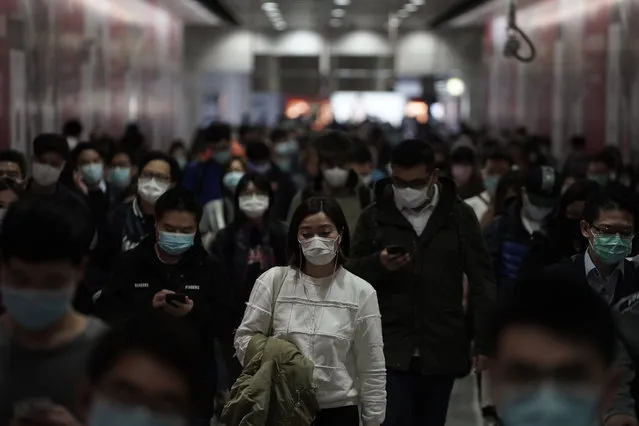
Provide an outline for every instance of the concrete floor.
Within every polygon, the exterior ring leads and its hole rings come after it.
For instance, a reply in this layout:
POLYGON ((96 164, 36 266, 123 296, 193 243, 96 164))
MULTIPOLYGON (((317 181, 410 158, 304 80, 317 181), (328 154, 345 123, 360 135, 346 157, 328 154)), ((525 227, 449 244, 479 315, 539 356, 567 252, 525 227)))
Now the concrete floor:
POLYGON ((478 407, 475 380, 474 374, 472 374, 465 378, 457 381, 452 393, 449 408, 447 426, 482 426, 480 411, 478 407))

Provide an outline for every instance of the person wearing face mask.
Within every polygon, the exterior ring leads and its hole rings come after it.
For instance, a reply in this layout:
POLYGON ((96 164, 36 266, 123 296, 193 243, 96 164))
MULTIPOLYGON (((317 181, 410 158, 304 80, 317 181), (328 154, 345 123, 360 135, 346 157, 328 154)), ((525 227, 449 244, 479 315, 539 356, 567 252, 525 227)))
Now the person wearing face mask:
POLYGON ((229 286, 224 266, 216 258, 209 257, 196 236, 201 210, 193 194, 187 189, 178 187, 169 190, 158 199, 155 205, 155 238, 148 238, 135 248, 120 255, 116 261, 107 284, 95 301, 97 313, 111 324, 123 324, 135 316, 158 312, 187 323, 198 336, 202 347, 207 357, 202 373, 205 389, 197 397, 198 418, 212 418, 212 403, 217 384, 213 339, 217 337, 224 338, 230 344, 231 327, 224 327, 230 314, 229 301, 223 297, 229 286))
POLYGON ((196 139, 193 144, 193 160, 185 169, 182 181, 182 185, 193 192, 202 206, 212 201, 222 199, 222 190, 223 168, 232 158, 230 147, 232 132, 230 124, 214 122, 199 130, 196 139))
POLYGON ((495 217, 485 231, 484 236, 492 258, 494 269, 496 273, 498 295, 501 299, 508 297, 516 286, 519 277, 526 277, 530 271, 522 267, 531 247, 537 244, 553 244, 549 241, 535 242, 534 239, 548 240, 548 221, 554 210, 558 207, 562 186, 560 176, 556 170, 548 166, 538 166, 531 169, 526 176, 523 187, 519 189, 516 200, 510 204, 502 215, 495 217))
POLYGON ((104 163, 104 159, 98 150, 91 143, 83 142, 77 144, 71 155, 71 163, 75 171, 75 183, 85 196, 88 205, 92 212, 94 220, 96 224, 101 224, 105 219, 111 203, 110 186, 105 182, 104 163))
MULTIPOLYGON (((247 302, 257 278, 266 271, 275 266, 287 265, 286 242, 288 228, 286 224, 271 215, 271 204, 274 198, 270 183, 264 176, 249 172, 239 182, 233 199, 236 212, 233 221, 216 235, 209 251, 217 258, 221 260, 232 283, 232 295, 234 307, 233 329, 239 325, 247 302)), ((224 350, 229 370, 229 386, 239 375, 241 371, 239 364, 233 358, 232 347, 225 347, 224 350)))
POLYGON ((380 314, 376 293, 372 286, 343 267, 350 248, 350 241, 347 221, 336 200, 328 198, 311 198, 300 205, 293 215, 288 237, 288 252, 292 254, 288 268, 272 268, 257 279, 253 288, 242 322, 236 331, 235 346, 240 363, 247 367, 251 340, 258 334, 267 335, 272 320, 272 336, 294 344, 303 355, 314 363, 313 376, 319 410, 312 426, 339 425, 379 425, 384 421, 386 406, 386 378, 380 314))
MULTIPOLYGON (((618 371, 614 364, 617 332, 615 323, 606 304, 573 274, 556 275, 543 273, 530 277, 495 315, 490 331, 491 351, 494 355, 489 368, 492 380, 492 396, 503 426, 589 426, 600 424, 620 379, 618 371)), ((625 422, 616 425, 637 425, 625 422)))
POLYGON ((319 173, 314 181, 308 186, 300 191, 294 198, 289 209, 288 219, 289 223, 293 213, 304 200, 317 196, 333 197, 340 205, 346 217, 351 229, 353 229, 364 206, 370 204, 371 194, 367 187, 360 185, 360 180, 356 172, 351 169, 350 160, 353 143, 347 134, 337 131, 330 131, 319 136, 313 144, 318 156, 319 168, 319 173))
POLYGON ((446 422, 449 401, 455 379, 467 374, 471 367, 471 352, 463 304, 464 275, 468 275, 469 289, 468 299, 475 331, 474 358, 477 372, 485 368, 487 351, 486 329, 495 301, 494 272, 477 220, 471 208, 458 198, 452 178, 440 177, 435 165, 435 154, 431 144, 414 139, 401 142, 393 150, 391 160, 392 178, 378 183, 375 203, 363 212, 354 231, 352 251, 348 266, 349 270, 372 284, 379 292, 388 376, 388 400, 385 426, 426 425, 443 426, 446 422))
POLYGON ((170 147, 168 152, 171 157, 175 159, 179 166, 180 170, 184 171, 189 163, 189 159, 186 147, 183 141, 178 139, 172 143, 170 147))
POLYGON ((140 172, 137 183, 137 196, 130 201, 116 205, 107 215, 106 221, 98 230, 97 246, 92 254, 86 276, 87 284, 92 296, 96 298, 108 279, 109 272, 119 254, 137 247, 148 235, 155 235, 155 229, 154 210, 157 199, 169 189, 175 186, 179 175, 179 167, 173 159, 164 153, 156 151, 148 153, 141 162, 139 166, 140 172))
POLYGON ((22 426, 37 425, 77 425, 77 390, 84 379, 84 365, 96 339, 105 331, 106 327, 100 320, 82 315, 73 308, 73 301, 77 286, 83 275, 92 235, 92 225, 88 216, 78 208, 77 204, 46 196, 29 196, 14 203, 6 215, 2 224, 0 244, 2 252, 2 276, 0 280, 1 303, 7 311, 0 317, 0 424, 22 426))
POLYGON ((132 154, 122 149, 118 149, 114 151, 109 162, 109 169, 107 173, 107 180, 110 186, 111 200, 112 205, 114 206, 122 202, 127 202, 132 200, 135 196, 136 189, 134 182, 137 176, 138 170, 137 162, 134 158, 132 154))
POLYGON ((112 329, 102 336, 90 354, 86 371, 88 383, 81 392, 81 419, 86 426, 185 426, 193 424, 193 402, 200 391, 197 379, 201 372, 202 355, 196 340, 186 325, 174 322, 158 315, 133 319, 125 326, 112 329))
POLYGON ((27 176, 27 165, 25 157, 22 153, 11 149, 0 151, 0 178, 8 178, 14 180, 17 185, 23 185, 27 176))
POLYGON ((475 196, 463 200, 472 207, 478 219, 481 220, 484 216, 491 208, 491 204, 496 194, 500 179, 512 168, 513 162, 509 155, 504 151, 496 147, 488 152, 485 157, 483 167, 481 173, 485 190, 475 196))
POLYGON ((458 195, 464 200, 481 195, 485 189, 481 175, 477 166, 476 153, 474 149, 462 146, 453 151, 450 158, 451 168, 451 176, 457 186, 458 195))
POLYGON ((588 162, 587 174, 587 178, 597 183, 602 186, 606 186, 608 183, 613 182, 616 178, 615 176, 614 161, 611 157, 603 153, 599 154, 599 155, 591 157, 588 162))
POLYGON ((275 128, 270 135, 270 139, 273 149, 273 162, 284 172, 289 173, 293 176, 299 173, 299 146, 298 142, 291 133, 281 128, 275 128))

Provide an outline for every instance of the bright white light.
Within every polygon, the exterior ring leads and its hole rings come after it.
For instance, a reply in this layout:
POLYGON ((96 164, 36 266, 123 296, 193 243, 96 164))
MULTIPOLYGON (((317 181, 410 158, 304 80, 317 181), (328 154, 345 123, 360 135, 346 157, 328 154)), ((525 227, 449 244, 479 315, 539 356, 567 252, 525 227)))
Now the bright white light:
POLYGON ((274 18, 280 16, 280 12, 277 10, 274 10, 270 11, 266 11, 266 15, 271 18, 274 18))
POLYGON ((265 11, 276 11, 278 8, 278 4, 274 2, 266 2, 262 4, 262 9, 265 11))
POLYGON ((455 97, 459 97, 464 93, 465 89, 465 84, 461 79, 457 78, 450 78, 446 83, 446 90, 448 94, 455 97))
POLYGON ((402 19, 407 18, 409 14, 406 10, 403 9, 398 11, 397 16, 402 19))
POLYGON ((279 22, 274 25, 274 26, 276 30, 281 31, 285 29, 286 29, 286 23, 284 22, 279 22))
POLYGON ((417 10, 417 6, 414 4, 406 4, 404 8, 406 11, 411 13, 416 11, 417 10))
POLYGON ((430 111, 433 118, 439 121, 443 121, 441 120, 443 119, 445 114, 445 110, 442 104, 440 103, 433 103, 430 107, 430 111))
POLYGON ((342 9, 334 9, 332 12, 332 16, 335 18, 343 18, 346 14, 346 12, 342 9))
POLYGON ((333 27, 341 27, 342 25, 342 21, 339 19, 331 19, 330 21, 330 25, 333 27))
POLYGON ((389 26, 393 28, 395 28, 399 26, 400 20, 396 17, 394 17, 389 19, 389 26))
POLYGON ((411 0, 411 3, 417 6, 419 6, 424 5, 425 1, 423 0, 411 0))
POLYGON ((334 4, 337 6, 342 7, 349 6, 351 2, 351 0, 334 0, 334 4))

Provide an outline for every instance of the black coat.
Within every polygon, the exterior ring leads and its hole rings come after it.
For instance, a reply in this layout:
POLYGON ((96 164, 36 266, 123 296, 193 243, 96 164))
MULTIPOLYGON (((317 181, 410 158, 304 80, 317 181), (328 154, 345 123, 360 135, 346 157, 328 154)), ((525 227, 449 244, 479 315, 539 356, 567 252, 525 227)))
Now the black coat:
POLYGON ((384 351, 388 368, 408 372, 415 349, 419 349, 422 374, 463 376, 470 371, 470 343, 473 337, 468 327, 462 303, 464 273, 469 277, 469 301, 475 329, 475 350, 481 354, 488 354, 487 342, 488 322, 495 304, 495 281, 491 262, 477 219, 472 209, 457 197, 454 184, 451 179, 441 178, 439 185, 439 201, 420 237, 395 205, 391 186, 378 186, 379 193, 376 201, 362 213, 352 238, 351 259, 347 265, 348 269, 373 285, 378 293, 384 338, 384 351), (391 245, 400 245, 408 249, 413 256, 410 264, 395 272, 388 272, 379 261, 380 251, 391 245))

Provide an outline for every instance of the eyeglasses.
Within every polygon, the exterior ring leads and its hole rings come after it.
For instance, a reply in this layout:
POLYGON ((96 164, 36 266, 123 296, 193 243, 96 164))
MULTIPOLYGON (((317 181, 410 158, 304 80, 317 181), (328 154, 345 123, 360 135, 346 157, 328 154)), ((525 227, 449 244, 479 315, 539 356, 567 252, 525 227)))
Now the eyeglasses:
POLYGON ((140 179, 154 179, 158 182, 165 183, 170 183, 171 181, 171 177, 166 175, 147 171, 143 171, 140 175, 140 179))
POLYGON ((392 181, 394 186, 398 188, 405 189, 403 188, 421 189, 425 188, 430 182, 432 178, 432 174, 427 177, 428 178, 422 179, 416 179, 409 181, 405 181, 397 177, 392 176, 392 181))
POLYGON ((599 226, 591 225, 591 228, 595 230, 597 234, 600 234, 609 236, 613 236, 617 234, 623 239, 630 239, 634 238, 635 234, 633 228, 625 228, 617 229, 605 225, 599 226))

